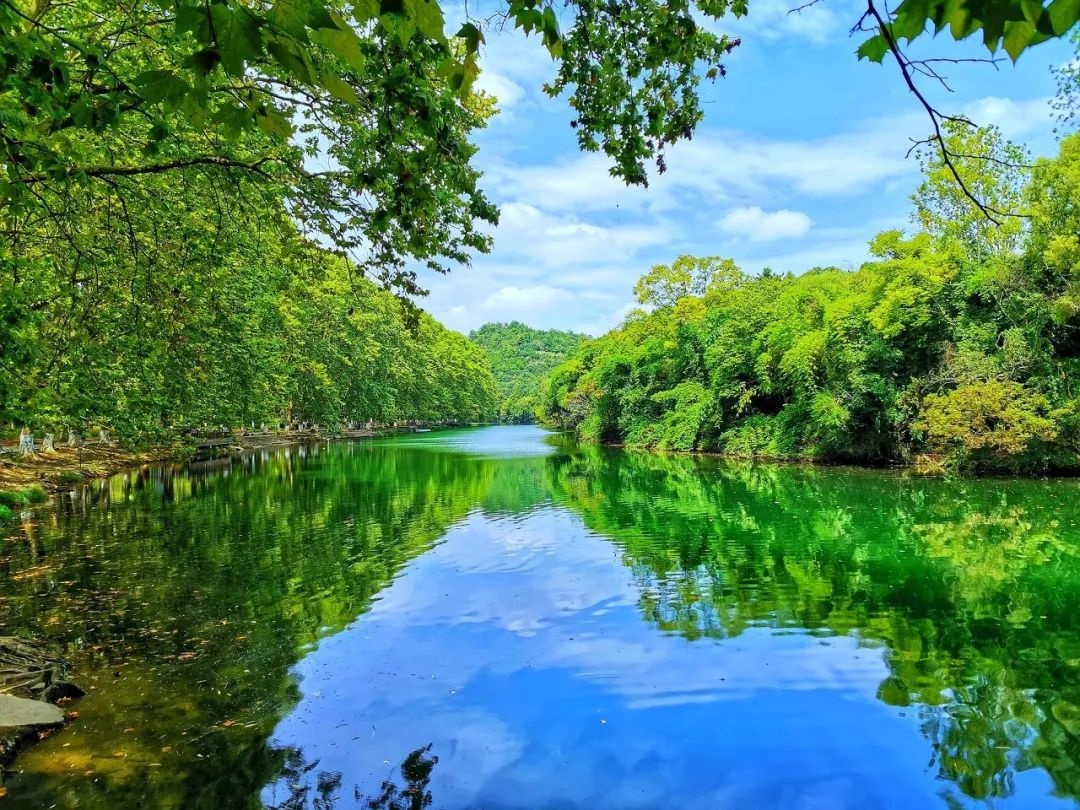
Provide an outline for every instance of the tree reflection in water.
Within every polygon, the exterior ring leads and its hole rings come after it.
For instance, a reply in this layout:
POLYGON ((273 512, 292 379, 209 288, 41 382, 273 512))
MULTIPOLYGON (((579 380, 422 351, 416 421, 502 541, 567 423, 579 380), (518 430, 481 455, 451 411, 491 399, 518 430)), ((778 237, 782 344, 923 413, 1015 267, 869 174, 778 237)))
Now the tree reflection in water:
MULTIPOLYGON (((876 698, 918 716, 935 772, 957 802, 1012 797, 1019 774, 1035 769, 1048 773, 1057 797, 1080 798, 1080 501, 1074 481, 926 481, 891 473, 751 465, 563 445, 548 455, 513 457, 441 451, 430 438, 425 448, 353 444, 247 456, 202 470, 154 468, 105 482, 22 525, 0 554, 0 633, 42 635, 76 663, 75 679, 90 690, 76 734, 56 734, 18 760, 22 772, 8 778, 9 798, 33 806, 132 807, 149 795, 162 807, 258 807, 266 785, 309 785, 279 807, 329 807, 346 789, 332 771, 317 778, 300 754, 273 747, 274 729, 301 697, 289 669, 320 641, 364 614, 407 565, 442 541, 447 530, 478 510, 489 520, 514 522, 551 505, 612 545, 632 575, 640 617, 659 632, 695 642, 723 643, 752 629, 846 636, 882 650, 888 670, 876 698)), ((431 805, 429 785, 437 758, 424 746, 403 762, 400 780, 354 788, 371 807, 419 808, 431 805)))
MULTIPOLYGON (((429 753, 433 745, 429 744, 411 752, 400 765, 401 787, 391 779, 383 781, 376 796, 365 796, 359 786, 354 787, 348 806, 360 806, 369 810, 423 810, 432 806, 433 798, 429 788, 433 770, 440 758, 429 753)), ((288 783, 290 794, 283 803, 267 806, 269 810, 333 810, 341 798, 342 774, 336 771, 318 771, 314 785, 304 778, 318 767, 318 761, 306 763, 301 752, 293 749, 288 752, 280 780, 288 783)))

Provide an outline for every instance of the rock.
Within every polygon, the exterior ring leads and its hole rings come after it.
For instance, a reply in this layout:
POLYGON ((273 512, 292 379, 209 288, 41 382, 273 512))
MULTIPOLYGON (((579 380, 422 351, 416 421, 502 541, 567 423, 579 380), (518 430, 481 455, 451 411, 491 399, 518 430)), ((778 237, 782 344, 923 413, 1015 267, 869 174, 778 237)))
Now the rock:
POLYGON ((54 703, 62 699, 75 699, 85 696, 85 691, 75 684, 67 681, 60 681, 54 683, 44 690, 42 698, 50 703, 54 703))
POLYGON ((11 729, 26 727, 43 727, 64 725, 64 711, 58 706, 42 701, 16 697, 9 695, 0 695, 0 728, 11 729))

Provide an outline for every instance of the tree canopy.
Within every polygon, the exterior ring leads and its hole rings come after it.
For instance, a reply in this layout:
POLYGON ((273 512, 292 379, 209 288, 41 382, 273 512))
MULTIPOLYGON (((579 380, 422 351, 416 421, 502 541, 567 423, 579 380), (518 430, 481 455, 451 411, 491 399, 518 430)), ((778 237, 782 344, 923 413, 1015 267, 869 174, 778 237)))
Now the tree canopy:
POLYGON ((492 368, 499 399, 499 418, 511 422, 530 422, 534 420, 543 378, 583 342, 587 336, 565 331, 533 329, 517 321, 507 323, 489 323, 470 333, 469 337, 484 353, 492 368))
MULTIPOLYGON (((869 246, 874 258, 855 271, 816 267, 799 276, 726 272, 724 281, 674 287, 679 298, 643 298, 656 308, 632 314, 620 328, 584 346, 550 375, 544 393, 544 420, 594 439, 682 450, 716 450, 735 455, 874 462, 919 461, 925 465, 1014 470, 1074 469, 1080 466, 1080 365, 1080 242, 1075 200, 1080 199, 1080 133, 1064 139, 1058 158, 1041 160, 1019 177, 1010 161, 988 162, 976 157, 958 167, 989 199, 1016 199, 1030 215, 1028 228, 992 226, 974 210, 957 208, 959 194, 937 153, 929 153, 924 181, 913 197, 919 230, 908 237, 896 230, 879 234, 869 246)), ((1020 154, 994 130, 976 132, 961 126, 952 133, 949 147, 961 152, 975 139, 991 155, 1020 154)), ((716 261, 684 258, 648 273, 638 287, 653 289, 657 278, 678 275, 674 268, 716 265, 716 261)))

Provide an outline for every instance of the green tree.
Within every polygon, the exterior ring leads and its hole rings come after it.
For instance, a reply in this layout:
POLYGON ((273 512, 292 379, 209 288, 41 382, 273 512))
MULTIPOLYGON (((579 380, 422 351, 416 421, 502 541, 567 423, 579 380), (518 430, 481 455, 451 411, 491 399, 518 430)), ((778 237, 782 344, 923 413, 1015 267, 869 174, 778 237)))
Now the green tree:
POLYGON ((470 333, 469 339, 482 350, 493 371, 499 398, 499 415, 501 420, 512 422, 532 422, 539 405, 541 380, 584 341, 586 336, 567 331, 533 329, 517 321, 508 323, 489 323, 470 333))

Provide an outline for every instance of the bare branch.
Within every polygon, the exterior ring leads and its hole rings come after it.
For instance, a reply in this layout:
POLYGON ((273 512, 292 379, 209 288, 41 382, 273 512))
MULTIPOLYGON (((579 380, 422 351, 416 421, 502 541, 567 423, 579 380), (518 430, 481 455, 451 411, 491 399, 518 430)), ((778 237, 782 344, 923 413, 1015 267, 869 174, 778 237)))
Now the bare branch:
MULTIPOLYGON (((955 180, 962 192, 978 209, 986 218, 998 225, 1002 224, 1000 218, 1019 216, 1013 213, 999 211, 980 200, 970 189, 954 163, 954 158, 963 157, 950 151, 946 143, 942 128, 942 123, 948 121, 975 126, 967 117, 942 114, 930 102, 914 82, 912 64, 902 52, 887 23, 874 4, 874 0, 867 0, 867 9, 852 30, 863 30, 862 25, 869 17, 873 18, 876 28, 885 41, 899 67, 910 92, 918 99, 931 121, 934 131, 933 135, 914 145, 913 150, 919 143, 936 144, 943 163, 955 180)), ((920 60, 920 64, 925 65, 926 60, 920 60)))

